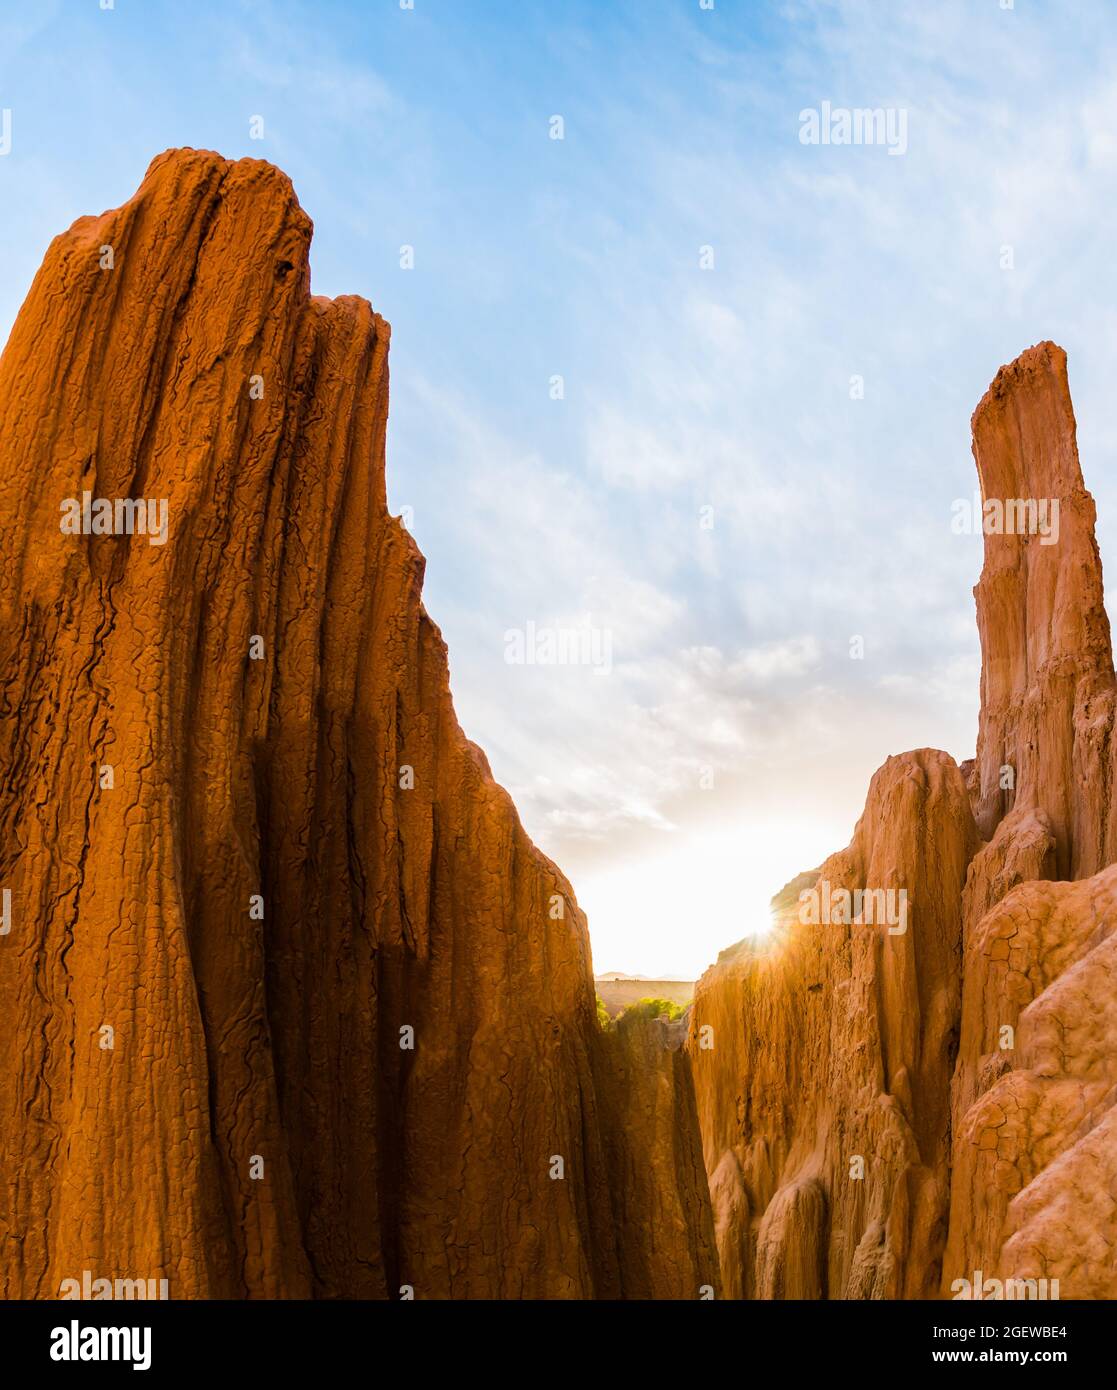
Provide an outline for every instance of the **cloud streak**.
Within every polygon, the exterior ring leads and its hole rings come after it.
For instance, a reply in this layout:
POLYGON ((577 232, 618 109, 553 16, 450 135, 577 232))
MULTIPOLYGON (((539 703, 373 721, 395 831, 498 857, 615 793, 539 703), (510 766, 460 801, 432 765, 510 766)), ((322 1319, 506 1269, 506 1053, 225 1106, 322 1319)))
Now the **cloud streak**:
POLYGON ((1107 6, 1085 0, 1070 27, 1054 5, 874 5, 865 0, 799 0, 743 7, 521 4, 514 8, 426 1, 412 14, 385 7, 194 4, 187 15, 46 17, 11 29, 1 104, 16 109, 15 148, 0 163, 8 273, 0 314, 5 329, 51 235, 78 215, 124 199, 162 144, 206 144, 283 163, 316 223, 315 290, 363 293, 394 323, 388 494, 428 554, 427 604, 448 639, 456 707, 540 844, 562 864, 589 909, 598 965, 638 973, 695 972, 744 932, 782 882, 847 841, 873 772, 888 754, 928 743, 968 757, 976 731, 978 650, 970 591, 981 565, 981 539, 951 534, 951 502, 974 491, 968 416, 999 365, 1044 336, 1068 347, 1086 478, 1097 496, 1102 553, 1117 553, 1116 428, 1108 407, 1117 279, 1109 244, 1117 147, 1116 25, 1107 6), (508 665, 503 634, 526 624, 577 624, 588 616, 612 635, 612 669, 508 665), (801 144, 800 111, 822 105, 904 109, 907 149, 801 144), (47 92, 33 78, 46 51, 75 76, 47 92), (271 135, 250 142, 246 122, 259 109, 271 135), (400 270, 400 244, 415 246, 416 270, 400 270), (548 138, 553 114, 564 115, 566 140, 548 138))

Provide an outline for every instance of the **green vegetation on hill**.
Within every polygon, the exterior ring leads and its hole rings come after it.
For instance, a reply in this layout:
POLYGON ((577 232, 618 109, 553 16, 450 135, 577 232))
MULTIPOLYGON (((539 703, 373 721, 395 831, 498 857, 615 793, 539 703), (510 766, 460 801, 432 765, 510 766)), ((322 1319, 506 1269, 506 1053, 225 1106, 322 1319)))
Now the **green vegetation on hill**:
POLYGON ((621 1018, 657 1018, 665 1015, 672 1023, 682 1017, 687 1011, 687 1005, 681 1005, 667 999, 648 997, 640 1000, 624 1009, 621 1018))

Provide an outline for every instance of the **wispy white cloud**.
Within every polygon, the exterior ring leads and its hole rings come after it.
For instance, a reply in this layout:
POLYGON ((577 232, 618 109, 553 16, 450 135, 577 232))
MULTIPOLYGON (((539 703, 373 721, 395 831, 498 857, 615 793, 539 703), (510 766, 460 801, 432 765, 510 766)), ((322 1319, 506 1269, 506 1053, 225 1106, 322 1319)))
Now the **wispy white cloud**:
POLYGON ((15 106, 18 148, 0 164, 5 206, 0 324, 5 330, 51 234, 78 215, 123 200, 153 153, 169 142, 204 144, 281 161, 316 223, 315 289, 367 294, 394 323, 388 492, 396 509, 409 504, 427 561, 427 603, 448 639, 456 706, 541 845, 558 858, 589 905, 599 964, 644 973, 702 968, 783 881, 847 839, 873 772, 887 754, 930 743, 967 757, 976 727, 978 652, 970 590, 980 567, 980 542, 949 533, 951 500, 973 492, 969 413, 1000 364, 1047 335, 1067 346, 1087 480, 1098 499, 1102 553, 1117 554, 1117 424, 1110 409, 1110 345, 1117 330, 1117 270, 1110 249, 1117 153, 1117 22, 1104 0, 1057 5, 798 0, 709 10, 625 1, 533 7, 358 7, 195 3, 132 25, 43 6, 0 18, 1 105, 15 106), (906 109, 909 150, 802 146, 798 113, 821 102, 906 109), (612 669, 508 665, 504 632, 531 623, 575 626, 588 618, 612 635, 612 669), (269 139, 249 143, 246 120, 262 102, 269 139), (417 270, 399 270, 400 243, 416 245, 417 270), (547 120, 564 112, 567 140, 549 141, 547 120), (554 373, 565 376, 564 400, 549 398, 554 373))

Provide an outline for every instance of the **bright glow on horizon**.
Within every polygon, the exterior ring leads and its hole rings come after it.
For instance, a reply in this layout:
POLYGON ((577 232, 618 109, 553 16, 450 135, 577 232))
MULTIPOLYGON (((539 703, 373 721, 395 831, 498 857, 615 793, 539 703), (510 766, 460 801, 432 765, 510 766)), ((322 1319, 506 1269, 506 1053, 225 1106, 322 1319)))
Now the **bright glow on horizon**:
POLYGON ((952 500, 974 493, 969 416, 1000 365, 1043 336, 1067 348, 1080 447, 1104 556, 1117 554, 1117 433, 1109 403, 1117 278, 1109 231, 1117 178, 1116 42, 1107 0, 1079 0, 1071 33, 1053 5, 867 5, 861 0, 723 6, 568 3, 501 6, 426 0, 414 10, 322 0, 240 7, 216 0, 116 10, 49 2, 0 8, 0 49, 7 61, 0 108, 15 110, 13 147, 0 161, 4 206, 0 339, 4 337, 54 234, 131 196, 153 155, 176 144, 268 159, 285 169, 316 228, 311 260, 316 294, 364 294, 393 325, 387 484, 393 513, 407 507, 427 563, 424 603, 449 646, 454 705, 538 844, 566 874, 587 913, 597 969, 692 978, 742 937, 767 942, 768 900, 785 882, 847 844, 873 774, 889 754, 929 745, 973 756, 980 659, 970 591, 981 567, 981 537, 950 534, 952 500), (907 152, 802 145, 799 115, 826 99, 847 107, 896 100, 907 110, 907 152), (611 634, 612 668, 513 666, 505 660, 505 630, 580 622, 587 613, 611 634), (1017 269, 1001 270, 1001 243, 1019 247, 1017 269), (417 247, 417 269, 401 272, 403 243, 417 247), (267 116, 264 140, 249 136, 252 111, 267 116), (552 112, 566 115, 565 139, 549 138, 552 112))
POLYGON ((595 975, 617 972, 664 979, 695 980, 717 959, 718 953, 747 937, 759 943, 770 939, 774 925, 769 900, 795 875, 820 863, 828 854, 844 846, 832 842, 833 828, 825 822, 772 820, 762 826, 744 823, 713 833, 665 835, 665 851, 642 861, 622 864, 574 883, 575 892, 588 917, 595 975))
POLYGON ((776 928, 776 920, 770 909, 760 921, 750 923, 749 928, 744 935, 756 942, 766 941, 772 937, 776 928))

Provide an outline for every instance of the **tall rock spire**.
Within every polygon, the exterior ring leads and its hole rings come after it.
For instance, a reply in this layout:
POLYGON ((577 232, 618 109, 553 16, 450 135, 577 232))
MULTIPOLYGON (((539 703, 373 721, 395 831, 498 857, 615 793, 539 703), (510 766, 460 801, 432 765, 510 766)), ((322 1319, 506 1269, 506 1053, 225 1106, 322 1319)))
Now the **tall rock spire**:
POLYGON ((1064 350, 1046 341, 1031 348, 999 372, 972 416, 973 447, 985 510, 985 563, 975 593, 982 650, 981 710, 976 762, 977 823, 984 837, 991 840, 1001 819, 1012 809, 1046 811, 1055 837, 1057 874, 1063 878, 1089 875, 1115 856, 1107 852, 1109 811, 1104 770, 1112 711, 1114 676, 1109 625, 1103 602, 1101 562, 1094 534, 1096 507, 1082 480, 1064 350))
POLYGON ((889 759, 875 777, 851 846, 775 899, 781 928, 770 942, 728 953, 698 982, 689 1040, 724 1286, 744 1297, 952 1297, 969 1288, 976 1270, 1022 1297, 1043 1278, 1061 1281, 1054 1297, 1114 1297, 1117 1246, 1114 991, 1117 861, 1112 810, 1114 677, 1091 498, 1082 484, 1063 350, 1044 342, 1001 370, 973 417, 974 451, 990 522, 976 598, 983 657, 978 756, 968 784, 950 756, 926 750, 889 759), (823 887, 875 892, 904 887, 910 900, 909 931, 896 936, 876 925, 801 920, 794 899, 823 887))
MULTIPOLYGON (((389 326, 361 299, 310 297, 310 224, 285 176, 268 164, 188 150, 163 154, 122 209, 80 221, 52 243, 0 362, 0 663, 0 884, 10 895, 10 931, 0 938, 0 1011, 9 1034, 0 1068, 0 1291, 7 1297, 57 1297, 66 1279, 167 1278, 170 1296, 617 1297, 634 1284, 616 1251, 613 1155, 593 1078, 609 1065, 597 1024, 587 928, 567 879, 529 842, 511 802, 454 716, 444 645, 421 603, 422 556, 385 501, 389 326)), ((679 1255, 637 1278, 640 1290, 690 1298, 717 1273, 690 1223, 710 1225, 704 1174, 694 1164, 676 1201, 679 1255)), ((671 1155, 672 1146, 635 1128, 625 1144, 671 1155)), ((681 1056, 646 1084, 685 1083, 681 1056)), ((668 1201, 682 1168, 650 1185, 668 1201)))

